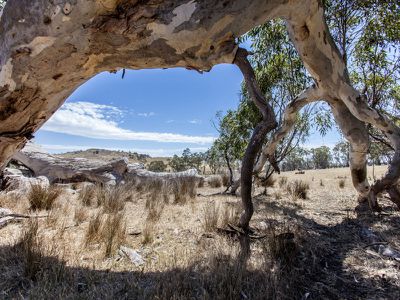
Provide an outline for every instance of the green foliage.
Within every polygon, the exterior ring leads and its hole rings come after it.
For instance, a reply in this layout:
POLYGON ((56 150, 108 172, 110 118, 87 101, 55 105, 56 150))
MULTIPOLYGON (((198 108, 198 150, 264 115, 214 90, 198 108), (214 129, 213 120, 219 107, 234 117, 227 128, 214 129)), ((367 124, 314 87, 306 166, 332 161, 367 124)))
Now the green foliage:
POLYGON ((329 147, 325 146, 321 146, 321 147, 311 149, 311 153, 315 169, 324 169, 329 168, 331 163, 332 157, 331 152, 329 147))
POLYGON ((158 172, 164 172, 168 166, 162 161, 156 160, 158 161, 153 161, 148 164, 147 168, 149 171, 158 172))
MULTIPOLYGON (((364 93, 369 104, 381 113, 387 115, 397 124, 400 111, 400 88, 399 84, 400 74, 400 2, 396 0, 324 0, 327 22, 333 37, 348 66, 350 77, 355 87, 364 93)), ((379 151, 383 152, 388 143, 387 137, 369 126, 369 131, 379 151)))
POLYGON ((350 162, 350 156, 349 158, 350 152, 349 154, 350 149, 350 145, 349 143, 345 141, 340 141, 342 142, 337 143, 332 150, 333 154, 333 158, 337 167, 348 167, 350 162))
POLYGON ((297 147, 286 156, 282 162, 281 167, 282 171, 292 171, 298 169, 307 169, 311 168, 312 163, 310 159, 309 160, 310 151, 306 149, 301 147, 297 147))
POLYGON ((183 171, 193 168, 197 169, 199 171, 202 164, 205 159, 205 154, 196 152, 192 154, 190 150, 191 149, 187 148, 183 151, 182 156, 180 156, 174 155, 173 157, 169 162, 170 167, 176 172, 183 171))
MULTIPOLYGON (((252 49, 254 53, 251 59, 260 88, 274 109, 279 123, 283 122, 283 113, 287 104, 309 84, 310 80, 294 47, 290 41, 284 23, 280 20, 269 22, 250 31, 246 37, 252 41, 252 49)), ((236 110, 229 110, 224 116, 217 114, 219 137, 214 143, 212 153, 219 153, 219 156, 213 155, 214 161, 224 161, 228 167, 233 162, 242 159, 253 130, 262 119, 261 115, 250 98, 243 84, 240 102, 236 110)), ((279 146, 276 155, 278 162, 282 159, 309 135, 309 118, 310 110, 306 109, 298 115, 295 128, 279 146)))
POLYGON ((222 152, 218 150, 218 144, 214 143, 211 147, 205 154, 205 158, 206 162, 210 169, 212 174, 215 174, 219 172, 223 165, 223 163, 224 165, 222 152))

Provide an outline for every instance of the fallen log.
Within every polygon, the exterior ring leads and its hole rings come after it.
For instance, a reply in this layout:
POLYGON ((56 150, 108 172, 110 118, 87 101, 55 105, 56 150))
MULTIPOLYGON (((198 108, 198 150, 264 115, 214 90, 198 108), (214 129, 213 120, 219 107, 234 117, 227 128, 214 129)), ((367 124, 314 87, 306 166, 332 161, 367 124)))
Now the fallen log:
MULTIPOLYGON (((114 185, 124 180, 133 180, 138 179, 142 180, 149 179, 160 179, 193 178, 200 181, 203 177, 199 175, 197 169, 190 169, 186 171, 170 173, 168 172, 154 172, 144 169, 144 165, 140 163, 136 163, 130 164, 127 158, 123 158, 106 162, 100 160, 96 160, 81 158, 62 158, 45 152, 35 145, 30 144, 14 155, 13 159, 22 164, 31 170, 35 176, 42 176, 47 177, 50 183, 88 182, 114 185)), ((18 176, 24 178, 29 181, 28 177, 18 176)))
POLYGON ((95 183, 110 184, 115 184, 121 181, 125 173, 128 172, 128 162, 127 158, 124 158, 108 162, 97 160, 92 160, 81 158, 76 158, 70 159, 58 157, 45 152, 36 147, 26 147, 14 155, 13 159, 19 162, 31 170, 32 170, 35 176, 44 176, 48 178, 50 183, 59 182, 63 183, 74 182, 81 182, 86 181, 95 183))

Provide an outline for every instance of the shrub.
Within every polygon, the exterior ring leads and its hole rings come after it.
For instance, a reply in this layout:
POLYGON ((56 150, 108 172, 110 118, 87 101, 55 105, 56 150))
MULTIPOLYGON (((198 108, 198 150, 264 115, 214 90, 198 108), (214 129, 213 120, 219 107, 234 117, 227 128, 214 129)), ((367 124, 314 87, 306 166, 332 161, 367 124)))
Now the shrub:
POLYGON ((28 194, 28 199, 30 204, 30 208, 33 210, 42 210, 40 209, 50 210, 53 204, 57 198, 62 192, 60 188, 55 186, 45 187, 39 184, 32 184, 30 190, 28 194))
POLYGON ((301 198, 302 199, 306 199, 307 197, 308 190, 310 189, 309 184, 300 180, 296 180, 287 185, 287 190, 290 195, 295 199, 301 198))
POLYGON ((148 164, 147 168, 149 171, 156 172, 165 172, 167 166, 163 161, 157 160, 158 161, 153 161, 148 164))

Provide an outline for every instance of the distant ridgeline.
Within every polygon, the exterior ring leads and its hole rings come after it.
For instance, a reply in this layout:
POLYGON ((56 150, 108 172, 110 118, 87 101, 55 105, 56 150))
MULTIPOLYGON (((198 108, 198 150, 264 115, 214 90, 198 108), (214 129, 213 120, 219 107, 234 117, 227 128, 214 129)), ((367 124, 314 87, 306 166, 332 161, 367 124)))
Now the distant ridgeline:
POLYGON ((146 154, 140 154, 135 152, 116 150, 111 150, 91 148, 92 149, 74 151, 63 153, 58 155, 58 156, 65 157, 74 157, 95 158, 99 158, 116 157, 120 158, 121 157, 128 157, 129 159, 136 160, 142 162, 146 162, 147 159, 151 158, 150 155, 146 154))

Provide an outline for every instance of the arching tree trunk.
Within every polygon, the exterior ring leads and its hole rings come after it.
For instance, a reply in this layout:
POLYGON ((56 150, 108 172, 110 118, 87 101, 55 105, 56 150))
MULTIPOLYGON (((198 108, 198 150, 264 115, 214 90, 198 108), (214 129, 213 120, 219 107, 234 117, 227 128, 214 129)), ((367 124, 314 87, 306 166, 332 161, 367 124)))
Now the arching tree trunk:
POLYGON ((344 136, 350 144, 349 154, 350 158, 350 168, 353 185, 359 194, 359 202, 362 202, 366 200, 370 200, 371 209, 378 210, 379 208, 375 198, 368 199, 368 194, 370 190, 370 186, 367 177, 367 157, 369 146, 369 138, 367 129, 364 123, 357 119, 342 102, 336 99, 332 99, 329 102, 335 119, 341 130, 344 136))
MULTIPOLYGON (((251 67, 242 51, 237 52, 235 39, 255 26, 277 17, 285 18, 289 33, 306 67, 315 80, 317 89, 330 101, 338 121, 352 145, 352 159, 353 181, 359 191, 366 189, 365 152, 366 139, 360 122, 355 119, 371 124, 382 131, 390 140, 395 152, 387 174, 368 190, 369 203, 374 203, 377 194, 392 187, 398 181, 400 174, 400 129, 387 118, 368 106, 364 98, 351 85, 345 63, 331 37, 325 22, 321 0, 284 1, 244 0, 228 1, 206 0, 143 0, 60 0, 56 1, 34 0, 8 0, 0 19, 0 170, 3 169, 16 150, 22 147, 76 88, 101 71, 113 71, 123 68, 137 69, 183 67, 200 71, 209 71, 215 64, 235 62, 242 71, 252 97, 263 114, 263 120, 255 129, 244 158, 241 175, 242 189, 242 199, 247 211, 241 218, 241 226, 246 229, 252 214, 251 193, 251 180, 255 158, 260 150, 265 134, 275 126, 273 113, 258 89, 251 67), (352 117, 350 122, 341 118, 343 112, 352 117)), ((391 196, 396 198, 398 193, 392 191, 391 196)))
POLYGON ((281 14, 286 7, 283 0, 268 2, 261 0, 248 1, 188 0, 144 0, 63 0, 55 1, 33 0, 8 0, 0 18, 0 169, 3 169, 13 154, 24 145, 75 89, 98 73, 104 71, 115 71, 123 68, 138 69, 182 67, 203 71, 208 71, 216 64, 233 62, 236 52, 235 38, 240 36, 255 26, 281 14))
POLYGON ((247 58, 248 54, 246 50, 239 48, 236 55, 234 62, 240 69, 243 74, 247 88, 252 100, 259 110, 263 117, 262 121, 254 129, 249 143, 244 156, 241 171, 241 194, 244 211, 240 218, 240 226, 247 231, 253 212, 252 193, 252 181, 253 169, 256 157, 260 151, 265 138, 266 134, 275 128, 277 124, 274 112, 272 108, 263 95, 257 83, 253 69, 247 58))

